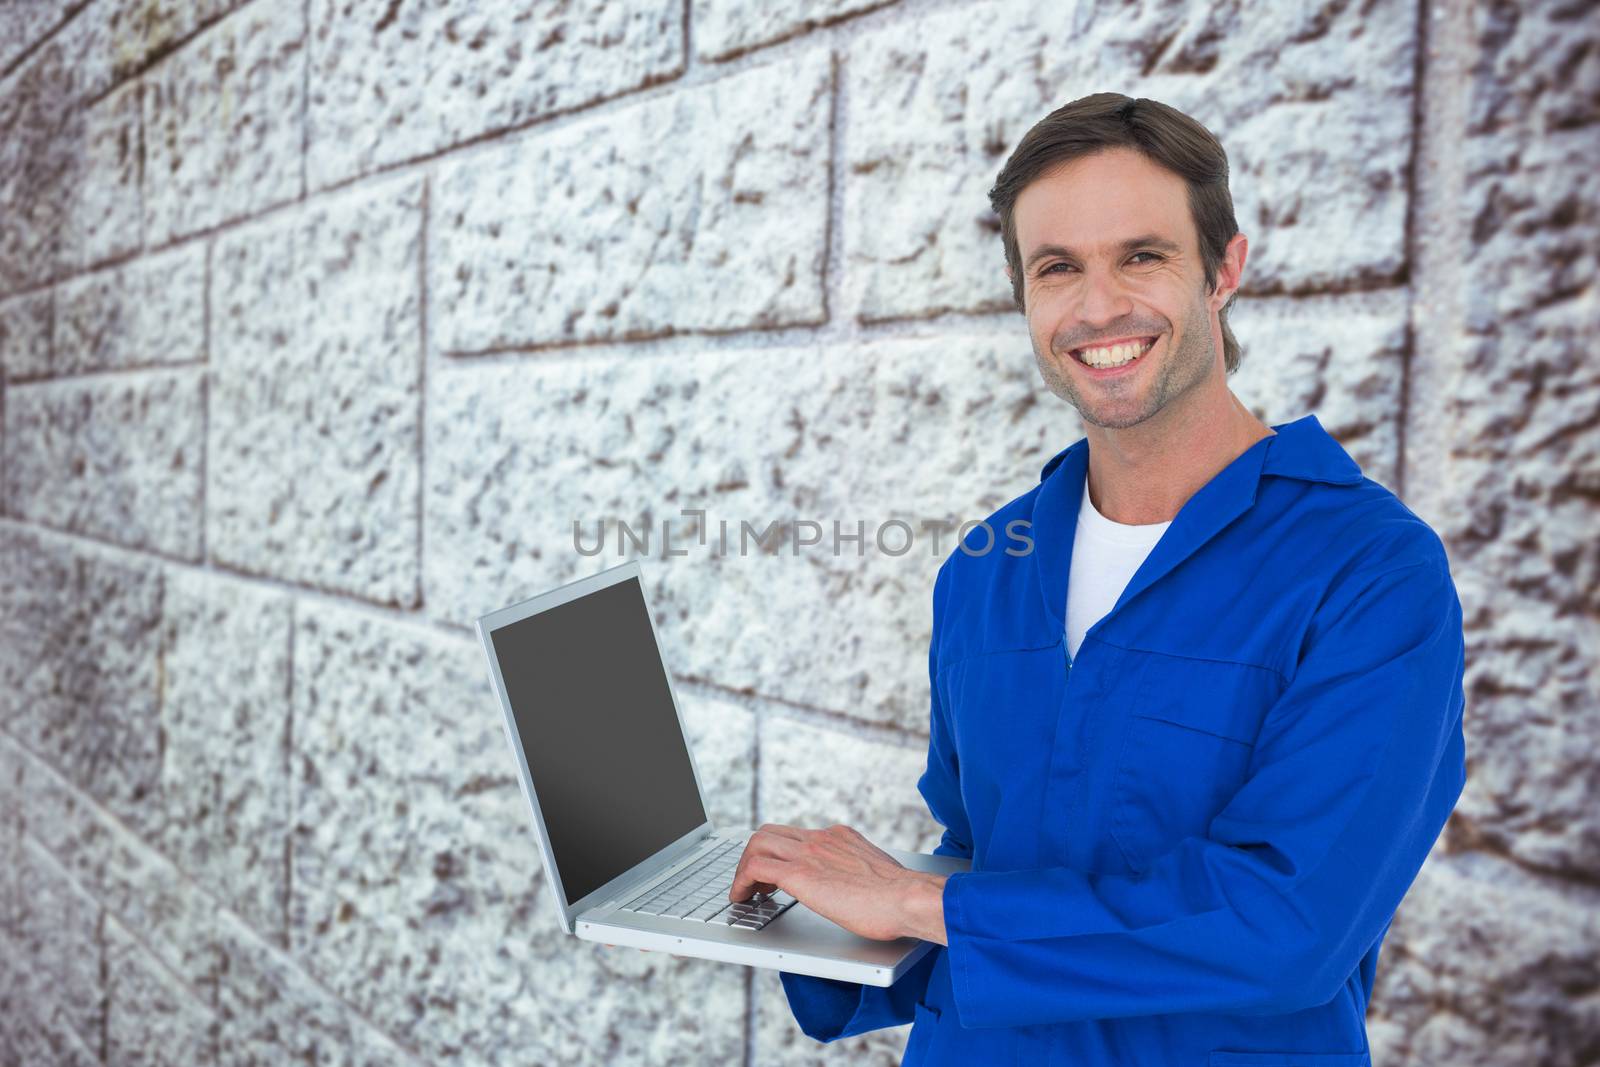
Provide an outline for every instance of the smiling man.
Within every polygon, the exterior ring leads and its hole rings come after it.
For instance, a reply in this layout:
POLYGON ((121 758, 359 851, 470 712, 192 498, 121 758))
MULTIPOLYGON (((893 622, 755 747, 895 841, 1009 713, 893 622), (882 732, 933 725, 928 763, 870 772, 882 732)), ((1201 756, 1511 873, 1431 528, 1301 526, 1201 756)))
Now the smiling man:
POLYGON ((1027 519, 1034 552, 951 552, 934 581, 929 755, 918 789, 945 832, 937 853, 971 858, 971 871, 941 877, 907 870, 852 829, 763 825, 746 844, 730 895, 782 888, 812 909, 869 938, 916 936, 940 945, 889 989, 783 973, 787 1000, 805 1034, 824 1042, 911 1021, 905 1063, 1371 1067, 1364 1022, 1383 936, 1465 785, 1462 613, 1440 538, 1387 489, 1369 479, 1312 414, 1267 427, 1227 387, 1241 354, 1225 319, 1244 272, 1249 244, 1234 222, 1224 149, 1198 122, 1159 102, 1099 93, 1059 108, 1023 137, 989 195, 1000 217, 1008 275, 1045 384, 1080 413, 1087 435, 1045 463, 1038 484, 989 517, 991 528, 1027 519))

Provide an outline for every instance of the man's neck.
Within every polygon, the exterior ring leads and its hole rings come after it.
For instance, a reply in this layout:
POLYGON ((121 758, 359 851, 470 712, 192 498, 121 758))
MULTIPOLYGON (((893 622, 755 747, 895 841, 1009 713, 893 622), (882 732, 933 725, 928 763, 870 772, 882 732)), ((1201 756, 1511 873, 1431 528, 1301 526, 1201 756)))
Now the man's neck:
POLYGON ((1105 517, 1119 523, 1140 525, 1171 521, 1185 502, 1225 467, 1261 439, 1274 433, 1224 387, 1222 399, 1198 410, 1185 411, 1182 404, 1164 409, 1157 417, 1126 429, 1107 429, 1091 425, 1087 427, 1090 451, 1088 488, 1093 505, 1105 517))

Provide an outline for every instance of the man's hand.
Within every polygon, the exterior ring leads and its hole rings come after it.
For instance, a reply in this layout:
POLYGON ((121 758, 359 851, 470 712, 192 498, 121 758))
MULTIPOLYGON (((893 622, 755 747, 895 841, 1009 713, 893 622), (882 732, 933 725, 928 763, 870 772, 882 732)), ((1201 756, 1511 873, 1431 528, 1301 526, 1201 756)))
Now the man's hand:
POLYGON ((942 892, 945 876, 909 870, 851 827, 836 824, 824 830, 809 830, 778 824, 764 824, 750 837, 736 869, 729 900, 743 901, 753 893, 783 890, 820 915, 861 936, 880 941, 913 936, 944 942, 942 892))

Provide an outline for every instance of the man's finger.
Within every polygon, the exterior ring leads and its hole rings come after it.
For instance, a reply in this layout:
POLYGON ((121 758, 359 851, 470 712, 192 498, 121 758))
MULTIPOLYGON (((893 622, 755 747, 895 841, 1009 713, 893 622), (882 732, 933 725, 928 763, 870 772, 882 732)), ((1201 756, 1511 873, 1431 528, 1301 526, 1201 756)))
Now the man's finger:
POLYGON ((780 887, 768 879, 773 876, 768 872, 772 860, 781 861, 787 857, 764 851, 747 850, 737 867, 729 893, 729 901, 741 901, 747 899, 753 891, 771 894, 780 887))
POLYGON ((767 823, 758 828, 756 832, 760 833, 764 832, 796 840, 803 840, 806 831, 800 828, 784 824, 775 824, 767 823))

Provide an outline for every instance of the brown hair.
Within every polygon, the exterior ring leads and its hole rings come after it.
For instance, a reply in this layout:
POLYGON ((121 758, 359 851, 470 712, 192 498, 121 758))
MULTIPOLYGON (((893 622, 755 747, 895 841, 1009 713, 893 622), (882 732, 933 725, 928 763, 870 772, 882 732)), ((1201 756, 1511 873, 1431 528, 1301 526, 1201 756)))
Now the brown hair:
MULTIPOLYGON (((1227 244, 1238 231, 1228 183, 1228 161, 1221 143, 1202 125, 1180 111, 1158 101, 1106 92, 1082 97, 1051 112, 1024 135, 1004 165, 987 196, 999 219, 1006 261, 1010 267, 1014 303, 1019 312, 1025 313, 1023 294, 1024 278, 1015 227, 1014 205, 1022 190, 1050 169, 1080 157, 1115 147, 1129 147, 1185 179, 1191 216, 1195 224, 1207 291, 1214 291, 1227 244)), ((1227 374, 1237 370, 1242 353, 1226 319, 1237 295, 1236 291, 1218 313, 1227 374)))

